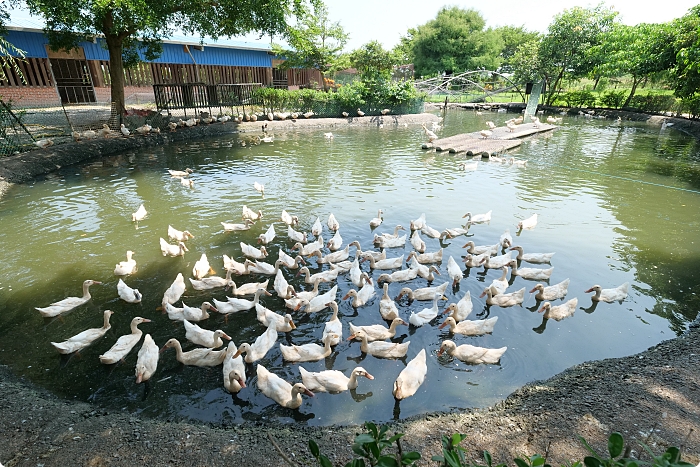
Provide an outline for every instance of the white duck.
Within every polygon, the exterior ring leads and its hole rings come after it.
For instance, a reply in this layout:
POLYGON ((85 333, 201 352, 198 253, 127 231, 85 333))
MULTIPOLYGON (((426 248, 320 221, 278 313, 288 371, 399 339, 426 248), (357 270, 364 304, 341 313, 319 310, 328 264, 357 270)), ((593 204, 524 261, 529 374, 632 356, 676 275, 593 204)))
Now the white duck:
POLYGON ((240 245, 243 255, 253 259, 263 259, 268 256, 267 250, 266 250, 265 246, 261 246, 260 249, 254 247, 250 245, 240 241, 240 245))
POLYGON ((224 254, 222 258, 223 260, 224 269, 233 273, 237 275, 245 275, 250 274, 245 263, 246 262, 241 263, 230 257, 224 254))
POLYGON ((328 218, 327 225, 330 230, 335 232, 335 231, 339 230, 339 223, 336 219, 334 215, 331 213, 328 218))
POLYGON ((216 273, 211 267, 209 263, 208 259, 205 253, 202 254, 199 260, 195 262, 194 267, 193 265, 192 273, 196 280, 200 280, 208 274, 211 273, 216 273))
POLYGON ((537 214, 533 214, 532 216, 526 219, 520 221, 517 225, 517 229, 520 230, 530 230, 534 229, 537 224, 538 216, 537 214))
POLYGON ((448 260, 447 269, 448 274, 452 282, 453 287, 455 287, 459 284, 463 277, 463 272, 461 268, 457 263, 451 255, 448 260))
POLYGON ((259 211, 257 213, 252 210, 245 205, 243 205, 242 208, 242 220, 246 220, 247 219, 254 222, 262 218, 263 214, 261 210, 257 210, 259 211))
POLYGON ((291 298, 285 300, 285 306, 290 309, 297 311, 303 306, 308 304, 314 297, 318 296, 318 288, 321 280, 314 282, 312 291, 303 291, 297 292, 295 296, 291 298))
POLYGON ((502 248, 507 248, 512 246, 513 242, 512 236, 511 235, 509 231, 509 229, 506 229, 504 233, 500 236, 499 243, 500 244, 502 248))
MULTIPOLYGON (((238 298, 227 297, 227 306, 224 307, 227 314, 248 310, 254 308, 259 302, 260 296, 263 294, 269 296, 273 295, 263 288, 258 288, 254 294, 254 299, 250 300, 238 298)), ((223 312, 217 308, 217 309, 221 314, 223 312)))
POLYGON ((374 229, 375 228, 382 224, 383 221, 382 216, 383 212, 380 208, 378 211, 377 217, 371 219, 369 223, 370 227, 374 229))
POLYGON ((261 244, 266 245, 274 240, 276 234, 273 223, 271 224, 267 231, 264 233, 259 235, 258 239, 258 243, 263 243, 261 244))
POLYGON ((223 344, 222 338, 230 341, 231 339, 224 331, 220 330, 212 331, 204 329, 195 324, 190 323, 187 319, 183 320, 186 334, 185 335, 186 339, 193 343, 204 347, 215 348, 221 347, 223 344))
POLYGON ((363 252, 362 262, 369 261, 370 265, 370 269, 374 270, 375 269, 386 270, 400 268, 403 266, 404 259, 404 255, 399 256, 401 257, 388 258, 377 260, 371 255, 366 252, 363 252))
POLYGON ((135 369, 136 382, 137 384, 149 380, 156 370, 159 356, 159 349, 153 340, 150 334, 145 334, 144 341, 138 353, 135 369))
POLYGON ((467 248, 467 252, 473 255, 478 255, 487 254, 490 256, 497 255, 498 251, 501 246, 499 243, 492 245, 484 245, 476 246, 473 241, 468 241, 462 248, 467 248))
POLYGON ((437 252, 429 253, 423 253, 419 254, 414 251, 410 252, 408 258, 407 256, 407 261, 410 261, 413 257, 419 264, 425 264, 438 263, 442 262, 443 256, 443 248, 440 248, 437 252))
POLYGON ((182 351, 181 343, 176 338, 170 338, 160 350, 161 353, 170 348, 174 348, 176 352, 176 360, 184 365, 192 366, 207 367, 217 366, 222 363, 226 357, 227 353, 227 349, 215 350, 211 348, 196 348, 187 352, 182 351))
POLYGON ((377 279, 377 283, 388 282, 399 282, 412 280, 416 278, 418 274, 418 270, 414 268, 408 268, 400 271, 396 271, 390 274, 381 274, 377 279))
POLYGON ((443 298, 447 287, 450 283, 445 282, 439 286, 433 287, 426 287, 413 290, 407 287, 402 288, 396 298, 397 301, 401 299, 404 295, 408 295, 409 303, 415 300, 424 301, 433 300, 436 294, 439 294, 441 298, 443 298))
POLYGON ((552 306, 550 302, 544 302, 542 306, 538 311, 541 313, 544 312, 544 318, 551 319, 558 321, 574 315, 578 302, 578 298, 574 298, 560 305, 552 306))
POLYGON ((319 217, 317 217, 317 218, 313 225, 312 224, 312 229, 311 231, 313 236, 318 237, 321 235, 322 231, 322 225, 319 217))
POLYGON ((425 243, 420 236, 420 230, 415 230, 412 234, 410 240, 411 244, 418 253, 424 253, 426 249, 426 245, 425 243))
POLYGON ((447 313, 451 313, 451 317, 457 322, 460 322, 466 319, 471 313, 473 309, 473 303, 472 303, 470 291, 466 291, 468 292, 456 303, 451 303, 443 312, 443 314, 447 313))
POLYGON ((193 169, 187 168, 183 171, 177 170, 171 170, 169 169, 167 170, 171 177, 185 177, 189 176, 189 174, 193 173, 193 169))
MULTIPOLYGON (((383 233, 382 232, 381 237, 388 238, 395 238, 393 239, 399 238, 399 230, 403 230, 406 231, 404 227, 400 225, 396 225, 396 226, 393 233, 383 233)), ((376 239, 375 242, 376 244, 376 239)))
POLYGON ((166 304, 173 304, 178 301, 184 292, 186 287, 182 274, 178 273, 175 280, 171 285, 165 292, 162 301, 162 305, 164 309, 166 304))
POLYGON ((253 363, 265 357, 266 353, 275 345, 278 335, 275 323, 271 322, 264 333, 257 337, 253 344, 244 343, 240 345, 233 357, 235 358, 244 353, 245 353, 245 362, 249 363, 253 363))
POLYGON ((363 376, 373 381, 374 377, 361 367, 357 367, 353 369, 349 378, 341 372, 337 370, 329 370, 318 372, 310 372, 301 366, 298 366, 301 375, 303 383, 310 391, 321 392, 339 393, 348 390, 352 390, 358 388, 358 378, 363 376))
POLYGON ((389 287, 389 283, 384 283, 383 288, 383 295, 380 301, 379 307, 379 311, 382 318, 389 321, 393 321, 395 319, 399 317, 398 309, 395 303, 391 298, 388 293, 389 287))
POLYGON ((482 320, 464 320, 457 323, 455 319, 450 315, 439 327, 439 329, 443 329, 444 327, 449 326, 449 332, 453 334, 461 334, 469 336, 480 336, 488 333, 492 333, 498 318, 498 316, 482 320))
POLYGON ((294 287, 290 285, 284 276, 282 270, 277 270, 273 284, 273 288, 280 298, 285 299, 289 299, 296 294, 294 287))
POLYGON ((505 265, 502 269, 502 273, 501 277, 492 281, 489 287, 491 287, 495 290, 496 294, 503 294, 507 289, 509 285, 508 279, 508 275, 509 267, 505 265))
POLYGON ((426 223, 426 217, 425 213, 422 213, 420 217, 414 220, 410 220, 410 228, 412 231, 415 230, 419 230, 423 228, 426 223))
POLYGON ((594 301, 611 302, 624 300, 628 295, 628 291, 629 283, 625 281, 625 283, 615 288, 606 289, 602 289, 600 285, 595 285, 589 289, 584 292, 589 293, 595 291, 595 295, 590 298, 594 301))
POLYGON ((147 214, 148 214, 143 204, 141 204, 137 210, 136 212, 132 213, 132 220, 133 222, 137 222, 142 220, 146 218, 147 214))
POLYGON ((487 297, 486 301, 487 305, 495 305, 501 307, 507 307, 516 305, 520 304, 524 301, 524 297, 525 287, 519 290, 511 293, 505 294, 496 294, 494 289, 487 287, 484 292, 487 297))
POLYGON ((281 214, 281 221, 290 226, 294 225, 298 225, 299 221, 298 217, 296 216, 291 215, 285 210, 283 210, 281 214))
POLYGON ((179 321, 187 320, 191 322, 197 322, 208 319, 210 316, 207 310, 219 311, 210 303, 206 301, 202 303, 200 307, 192 307, 188 306, 183 302, 183 307, 179 308, 171 304, 166 303, 164 308, 170 320, 179 321))
POLYGON ((466 267, 471 268, 481 267, 481 266, 488 256, 489 257, 488 253, 484 253, 480 255, 473 255, 468 253, 464 258, 464 262, 466 267))
POLYGON ((342 245, 342 238, 340 234, 339 230, 336 230, 334 236, 328 241, 327 246, 331 251, 336 251, 340 249, 342 245))
POLYGON ((416 327, 420 327, 436 318, 439 312, 438 307, 438 301, 443 295, 436 293, 433 300, 433 306, 430 308, 425 308, 418 313, 412 312, 409 318, 409 323, 416 327))
POLYGON ((330 355, 332 351, 331 346, 332 340, 340 338, 335 334, 331 333, 324 336, 323 341, 324 345, 323 346, 313 343, 298 345, 292 345, 288 346, 283 344, 279 345, 284 361, 302 362, 318 361, 330 355))
POLYGON ((382 248, 391 248, 402 247, 406 244, 407 234, 400 237, 390 237, 380 236, 375 234, 374 239, 374 244, 382 248))
POLYGON ((426 224, 424 224, 424 225, 420 230, 420 232, 430 237, 435 239, 439 239, 441 235, 441 232, 433 228, 426 224))
POLYGON ((282 261, 283 265, 290 269, 298 269, 300 266, 300 264, 306 264, 305 260, 299 255, 292 257, 280 249, 278 252, 278 260, 282 261))
POLYGON ((280 315, 258 303, 255 306, 257 319, 266 327, 269 327, 272 322, 277 332, 289 332, 297 328, 290 314, 280 315))
POLYGON ((184 256, 185 252, 189 251, 183 242, 179 242, 175 245, 172 245, 162 238, 160 238, 160 248, 163 256, 174 256, 172 257, 180 256, 184 256))
POLYGON ((124 358, 140 340, 142 336, 142 331, 138 328, 138 324, 151 322, 151 320, 140 317, 136 317, 131 320, 130 327, 131 333, 120 336, 113 346, 105 353, 99 356, 99 359, 102 364, 113 364, 124 358))
POLYGON ((43 317, 54 317, 69 311, 85 303, 90 300, 91 296, 89 291, 89 287, 95 284, 102 284, 101 282, 92 280, 85 280, 83 283, 83 297, 69 297, 54 303, 47 307, 37 307, 34 309, 38 310, 43 317))
POLYGON ((227 269, 225 278, 223 278, 216 276, 205 277, 199 280, 188 278, 194 289, 199 291, 206 290, 223 287, 230 287, 233 281, 231 277, 232 271, 231 269, 227 269))
POLYGON ((492 269, 500 269, 510 264, 512 260, 510 251, 502 255, 492 257, 488 256, 483 259, 482 263, 485 269, 489 268, 492 269))
POLYGON ((483 223, 488 223, 491 221, 492 209, 486 213, 473 215, 471 212, 467 212, 462 218, 467 218, 467 225, 483 223))
POLYGON ((247 269, 248 273, 263 275, 276 275, 280 268, 283 264, 283 262, 279 260, 276 261, 274 266, 270 264, 265 262, 261 262, 257 260, 253 262, 247 259, 244 264, 247 269))
POLYGON ((296 243, 297 242, 303 244, 309 243, 307 238, 306 233, 299 232, 295 230, 290 226, 288 226, 288 230, 287 234, 289 239, 296 243))
POLYGON ((136 272, 136 261, 132 257, 134 252, 129 250, 126 253, 127 260, 119 262, 116 266, 114 272, 115 275, 128 275, 132 274, 136 272))
POLYGON ((300 268, 296 275, 298 276, 302 274, 304 275, 304 279, 307 284, 312 284, 318 280, 322 282, 331 282, 337 279, 338 273, 339 275, 339 270, 335 270, 331 269, 327 270, 311 275, 310 274, 308 267, 305 266, 300 268))
POLYGON ((293 251, 298 250, 300 255, 305 256, 309 256, 315 251, 319 250, 325 246, 322 236, 319 236, 316 242, 312 242, 305 245, 299 242, 295 243, 291 250, 293 251))
POLYGON ((51 343, 58 352, 62 354, 68 354, 79 351, 88 346, 99 338, 103 337, 108 330, 111 329, 110 318, 113 313, 111 310, 105 310, 103 314, 103 326, 99 328, 94 328, 88 329, 60 343, 52 342, 51 343))
POLYGON ((350 289, 343 298, 343 300, 347 299, 352 297, 351 305, 355 308, 361 307, 367 304, 376 294, 375 288, 373 284, 369 278, 362 288, 358 291, 354 289, 350 289))
POLYGON ((432 283, 435 279, 434 273, 438 275, 441 275, 437 266, 433 265, 427 266, 420 264, 414 256, 409 263, 409 267, 418 270, 418 276, 427 279, 428 283, 432 283))
POLYGON ((523 248, 520 246, 514 246, 509 250, 514 251, 519 251, 515 259, 535 264, 550 263, 552 258, 555 253, 523 253, 523 248))
POLYGON ((306 388, 302 383, 297 383, 293 386, 275 374, 270 372, 262 365, 258 363, 257 370, 257 386, 263 394, 272 399, 280 405, 287 408, 296 409, 300 407, 303 401, 301 395, 302 393, 307 395, 313 397, 313 393, 306 388))
POLYGON ((317 312, 327 308, 328 304, 332 302, 335 302, 337 293, 338 286, 336 285, 325 293, 317 296, 311 299, 303 310, 304 312, 309 313, 317 312))
POLYGON ((564 298, 567 294, 570 281, 568 278, 563 281, 557 284, 550 286, 545 286, 542 284, 538 284, 529 292, 532 293, 537 291, 535 298, 540 301, 545 300, 553 301, 557 299, 564 298))
POLYGON ((118 294, 120 298, 128 303, 140 303, 142 299, 142 295, 138 289, 133 289, 126 285, 120 277, 118 282, 117 287, 118 294))
POLYGON ((264 197, 264 184, 260 184, 259 182, 255 181, 253 185, 255 190, 262 194, 264 197))
POLYGON ((194 188, 194 182, 192 179, 188 179, 182 178, 180 180, 181 185, 192 189, 194 188))
POLYGON ((324 264, 339 263, 344 261, 349 258, 349 246, 357 246, 359 249, 359 242, 354 241, 344 247, 344 249, 336 251, 325 256, 323 256, 320 250, 313 251, 310 256, 317 256, 317 264, 324 264))
POLYGON ((438 355, 441 356, 445 351, 451 356, 467 363, 474 364, 497 364, 508 347, 504 347, 497 349, 493 349, 478 347, 466 344, 458 346, 451 340, 446 340, 442 342, 438 355))
POLYGON ((438 139, 438 138, 437 134, 430 130, 424 125, 426 124, 422 124, 425 133, 428 138, 428 142, 430 143, 438 139))
POLYGON ((517 260, 511 260, 509 264, 512 269, 512 274, 531 280, 549 280, 553 271, 553 267, 547 269, 535 268, 517 268, 517 260))
POLYGON ((173 240, 184 242, 195 237, 190 232, 186 230, 184 231, 180 231, 176 229, 169 225, 168 226, 168 237, 173 240))
POLYGON ((394 383, 392 393, 397 400, 402 400, 415 394, 425 379, 427 373, 426 354, 425 349, 422 349, 407 365, 400 373, 394 383))
POLYGON ((441 239, 445 238, 450 239, 463 235, 465 235, 468 233, 468 229, 460 228, 461 227, 456 227, 454 228, 448 228, 441 232, 440 237, 441 239))
POLYGON ((351 334, 356 336, 355 340, 362 340, 357 335, 357 331, 362 331, 367 337, 368 342, 388 340, 395 336, 396 332, 396 328, 400 325, 408 325, 402 319, 397 317, 392 320, 389 329, 381 324, 361 326, 355 326, 350 321, 349 325, 351 334))
POLYGON ((331 338, 331 343, 329 344, 333 346, 338 344, 342 338, 343 332, 342 328, 342 324, 338 317, 338 304, 335 302, 330 302, 329 305, 333 313, 330 320, 325 323, 323 334, 322 341, 326 338, 326 336, 331 334, 335 336, 331 338))
POLYGON ((229 223, 221 222, 222 227, 223 227, 225 232, 240 231, 245 231, 249 230, 253 224, 252 220, 246 219, 243 224, 237 223, 229 223))
POLYGON ((231 393, 238 393, 241 389, 246 387, 245 381, 246 377, 245 366, 243 362, 243 358, 240 355, 234 359, 233 356, 237 351, 237 347, 232 340, 227 346, 225 358, 223 362, 223 380, 225 389, 231 393))
POLYGON ((368 336, 363 331, 357 330, 355 334, 351 335, 347 340, 352 340, 359 337, 361 341, 361 351, 379 358, 401 358, 405 356, 409 348, 410 341, 403 343, 397 343, 381 341, 368 342, 368 336))

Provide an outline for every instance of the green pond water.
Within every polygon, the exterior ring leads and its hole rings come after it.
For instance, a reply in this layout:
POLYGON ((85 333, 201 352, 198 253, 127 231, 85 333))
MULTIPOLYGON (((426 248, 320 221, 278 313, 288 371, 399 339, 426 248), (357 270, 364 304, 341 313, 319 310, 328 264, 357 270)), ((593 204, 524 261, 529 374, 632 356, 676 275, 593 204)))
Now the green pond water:
MULTIPOLYGON (((565 117, 560 129, 528 139, 511 155, 529 161, 525 169, 481 161, 475 171, 457 170, 462 158, 419 149, 425 139, 419 127, 394 126, 333 129, 336 138, 327 141, 321 129, 274 135, 274 143, 242 146, 237 135, 130 152, 63 169, 27 185, 15 186, 0 206, 0 363, 57 395, 163 419, 190 419, 226 424, 249 420, 297 421, 317 425, 389 420, 435 411, 492 405, 526 382, 549 377, 579 362, 633 354, 683 332, 696 316, 699 303, 696 288, 700 274, 700 153, 697 141, 673 129, 628 122, 565 117), (359 343, 343 342, 323 361, 302 364, 308 370, 338 369, 346 373, 359 364, 375 376, 373 381, 363 379, 355 392, 306 398, 298 411, 281 408, 257 389, 254 365, 248 367, 248 387, 234 397, 223 389, 221 368, 185 367, 176 362, 172 349, 161 355, 158 369, 148 385, 134 383, 137 346, 121 365, 105 366, 97 358, 125 333, 134 315, 154 320, 139 326, 161 346, 172 336, 186 344, 183 326, 156 311, 164 292, 180 271, 186 278, 203 252, 219 275, 224 276, 222 254, 243 261, 239 241, 251 243, 273 223, 278 235, 268 248, 271 260, 293 247, 279 218, 282 209, 300 217, 302 231, 308 232, 317 216, 324 221, 324 239, 330 238, 325 222, 331 212, 339 219, 344 244, 358 239, 365 250, 373 248, 369 221, 382 208, 385 222, 374 232, 387 232, 425 213, 429 225, 439 230, 460 226, 463 214, 493 211, 491 224, 472 226, 468 237, 478 245, 495 243, 507 228, 514 234, 517 221, 538 213, 538 227, 513 238, 528 252, 555 252, 551 285, 570 277, 568 298, 580 299, 576 315, 560 322, 543 320, 533 295, 526 294, 522 307, 487 307, 479 294, 501 271, 466 270, 458 290, 447 289, 448 302, 440 302, 440 310, 470 291, 475 307, 470 319, 499 316, 493 335, 454 338, 455 343, 508 348, 499 365, 470 366, 435 354, 449 333, 438 329, 442 317, 423 327, 399 327, 395 342, 410 342, 407 360, 387 360, 361 354, 359 343), (428 355, 428 375, 415 396, 396 404, 391 392, 393 381, 411 358, 424 348, 428 355), (50 344, 101 324, 103 309, 113 309, 112 330, 78 356, 60 356, 50 344), (81 294, 81 283, 88 278, 105 283, 91 288, 93 299, 59 320, 43 319, 34 308, 81 294), (128 304, 118 299, 113 268, 133 249, 139 270, 125 281, 145 294, 142 304, 128 304), (167 225, 194 233, 185 258, 162 257, 158 237, 167 237, 167 225), (611 288, 630 281, 629 297, 623 302, 593 305, 585 290, 596 284, 611 288), (242 204, 263 211, 265 218, 246 233, 224 233, 220 222, 239 222, 242 204), (192 191, 171 179, 165 169, 194 168, 192 191), (131 215, 142 202, 151 214, 135 228, 131 215), (265 198, 253 189, 254 180, 265 184, 265 198)), ((265 330, 251 309, 225 320, 215 312, 201 327, 225 330, 237 344, 251 341, 265 330)), ((501 124, 513 115, 502 113, 447 112, 441 137, 482 129, 486 120, 501 124)), ((347 300, 340 300, 353 285, 340 275, 338 298, 346 338, 349 320, 358 325, 381 323, 378 296, 356 312, 347 300)), ((312 315, 294 313, 298 329, 277 339, 282 343, 319 342, 329 309, 312 315)), ((260 363, 291 382, 301 381, 297 364, 285 363, 276 345, 260 363)), ((449 255, 461 260, 466 236, 443 242, 445 258, 433 286, 448 280, 446 265, 449 255)), ((183 300, 191 306, 228 296, 223 289, 198 292, 188 287, 183 300)), ((401 317, 430 306, 430 302, 400 303, 401 317)), ((389 285, 393 298, 403 286, 424 287, 427 281, 420 279, 389 285)), ((283 312, 283 301, 275 295, 261 299, 266 307, 283 312)), ((535 282, 516 277, 508 291, 534 287, 535 282)), ((389 258, 408 253, 412 246, 387 250, 389 258)), ((423 236, 430 252, 440 248, 440 241, 423 236)), ((235 278, 237 284, 262 280, 258 275, 235 278)), ((299 289, 303 283, 286 269, 285 277, 299 289)), ((311 261, 312 272, 328 268, 311 261)))

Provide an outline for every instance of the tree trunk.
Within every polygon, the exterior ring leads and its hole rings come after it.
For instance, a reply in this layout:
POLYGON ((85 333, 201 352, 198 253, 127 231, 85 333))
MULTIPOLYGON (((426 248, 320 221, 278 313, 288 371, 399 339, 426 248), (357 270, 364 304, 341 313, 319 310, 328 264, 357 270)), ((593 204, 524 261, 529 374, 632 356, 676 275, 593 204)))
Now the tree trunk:
POLYGON ((639 83, 639 78, 635 76, 633 76, 633 85, 630 93, 625 102, 623 103, 622 108, 625 108, 629 106, 630 102, 636 91, 637 86, 639 83))
POLYGON ((550 87, 550 91, 547 95, 547 98, 546 105, 550 106, 552 103, 556 94, 557 94, 557 89, 559 86, 563 76, 565 69, 563 66, 555 81, 554 86, 550 87))
POLYGON ((321 76, 322 82, 322 84, 324 92, 328 92, 328 89, 325 77, 325 73, 323 71, 319 70, 321 76))
POLYGON ((599 83, 600 79, 600 75, 599 75, 595 77, 595 83, 594 81, 593 91, 595 91, 599 83))
POLYGON ((125 113, 124 80, 124 69, 122 53, 123 51, 123 39, 112 35, 106 35, 105 38, 109 54, 109 69, 111 84, 111 99, 113 110, 116 114, 112 116, 116 123, 120 124, 125 113))

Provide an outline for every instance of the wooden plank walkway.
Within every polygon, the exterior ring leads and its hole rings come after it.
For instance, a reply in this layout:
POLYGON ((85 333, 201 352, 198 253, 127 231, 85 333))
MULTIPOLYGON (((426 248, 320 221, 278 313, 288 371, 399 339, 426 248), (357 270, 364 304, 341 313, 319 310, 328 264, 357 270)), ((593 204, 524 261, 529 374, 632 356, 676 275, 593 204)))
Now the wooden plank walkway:
POLYGON ((541 123, 536 127, 533 123, 518 125, 516 131, 510 132, 507 127, 498 127, 492 130, 492 135, 488 138, 483 138, 480 132, 476 132, 456 135, 449 137, 438 139, 430 143, 423 144, 423 149, 429 149, 433 148, 439 151, 448 151, 451 153, 460 153, 464 152, 468 155, 476 155, 480 154, 486 157, 490 157, 491 155, 509 150, 522 144, 521 138, 535 134, 553 130, 557 127, 553 125, 541 123))

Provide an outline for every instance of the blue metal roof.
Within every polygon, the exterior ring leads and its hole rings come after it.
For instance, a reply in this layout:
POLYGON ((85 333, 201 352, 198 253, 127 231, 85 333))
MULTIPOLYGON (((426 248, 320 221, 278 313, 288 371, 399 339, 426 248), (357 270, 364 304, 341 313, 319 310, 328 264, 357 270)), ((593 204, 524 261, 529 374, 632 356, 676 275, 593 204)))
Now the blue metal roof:
MULTIPOLYGON (((268 54, 269 48, 260 44, 246 43, 238 43, 242 45, 219 44, 205 41, 202 52, 194 47, 200 44, 197 40, 186 40, 180 41, 167 40, 162 43, 163 51, 160 57, 152 61, 157 63, 192 64, 192 58, 200 65, 216 65, 262 67, 271 67, 273 55, 268 54), (184 44, 188 44, 191 55, 184 51, 184 44)), ((41 30, 20 30, 8 28, 7 39, 18 48, 26 52, 26 58, 47 58, 46 46, 48 40, 41 30)), ((109 60, 109 55, 104 44, 104 38, 99 38, 94 42, 83 41, 79 44, 83 49, 87 60, 109 60)), ((143 55, 139 54, 142 60, 146 61, 143 55)))

